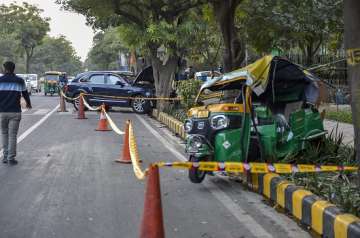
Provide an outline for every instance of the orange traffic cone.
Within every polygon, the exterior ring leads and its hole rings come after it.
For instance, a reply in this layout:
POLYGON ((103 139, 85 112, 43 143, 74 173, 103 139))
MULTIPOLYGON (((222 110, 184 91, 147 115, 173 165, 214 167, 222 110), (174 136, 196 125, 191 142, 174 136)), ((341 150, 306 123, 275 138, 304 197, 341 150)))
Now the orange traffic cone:
POLYGON ((163 222, 162 205, 161 200, 160 181, 159 174, 159 170, 158 166, 152 165, 149 169, 146 189, 145 196, 144 209, 140 234, 140 238, 164 238, 165 234, 163 222))
POLYGON ((100 118, 97 129, 94 130, 99 131, 110 131, 112 130, 108 128, 108 122, 106 117, 104 113, 105 108, 103 104, 101 111, 100 112, 100 118))
POLYGON ((115 160, 115 162, 130 164, 132 163, 130 154, 129 145, 129 126, 130 122, 128 119, 126 122, 125 134, 124 137, 124 141, 122 154, 122 158, 115 160))
POLYGON ((67 112, 66 107, 65 99, 62 93, 60 93, 60 110, 59 108, 58 112, 67 112))
POLYGON ((85 117, 84 102, 83 96, 81 93, 80 95, 79 102, 78 115, 77 119, 88 119, 85 117))

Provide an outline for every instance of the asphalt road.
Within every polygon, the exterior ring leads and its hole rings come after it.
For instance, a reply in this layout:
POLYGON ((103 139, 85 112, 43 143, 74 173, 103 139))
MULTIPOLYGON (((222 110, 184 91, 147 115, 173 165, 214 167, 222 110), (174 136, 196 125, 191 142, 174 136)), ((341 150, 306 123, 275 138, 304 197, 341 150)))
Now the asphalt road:
MULTIPOLYGON (((69 113, 56 113, 58 97, 32 96, 34 109, 24 112, 19 134, 21 138, 18 149, 18 159, 20 163, 16 166, 0 165, 0 238, 48 238, 52 237, 67 238, 133 238, 138 237, 143 208, 145 182, 136 179, 130 165, 117 164, 113 161, 119 157, 124 139, 112 132, 94 132, 99 116, 93 112, 86 112, 87 120, 77 120, 72 107, 68 105, 69 113)), ((261 196, 248 191, 238 183, 222 177, 209 177, 204 184, 196 185, 189 182, 185 171, 162 169, 161 174, 162 197, 166 236, 170 238, 234 238, 267 237, 281 238, 290 237, 311 237, 308 233, 300 228, 295 222, 283 214, 277 212, 263 201, 261 196)), ((145 166, 151 162, 160 161, 173 161, 185 159, 179 140, 172 135, 161 125, 147 116, 140 116, 125 110, 109 113, 116 124, 122 127, 128 118, 133 121, 140 154, 145 166)))

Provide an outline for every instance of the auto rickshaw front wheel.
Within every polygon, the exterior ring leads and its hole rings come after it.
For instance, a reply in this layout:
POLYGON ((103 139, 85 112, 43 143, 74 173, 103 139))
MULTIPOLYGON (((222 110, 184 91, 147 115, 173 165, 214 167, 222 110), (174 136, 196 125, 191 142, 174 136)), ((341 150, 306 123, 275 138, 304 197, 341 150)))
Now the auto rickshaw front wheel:
MULTIPOLYGON (((199 168, 192 167, 189 171, 189 175, 188 173, 189 178, 192 183, 201 183, 204 179, 206 175, 206 171, 201 171, 197 169, 199 168)), ((198 162, 202 160, 194 156, 190 156, 189 159, 190 162, 198 162)))

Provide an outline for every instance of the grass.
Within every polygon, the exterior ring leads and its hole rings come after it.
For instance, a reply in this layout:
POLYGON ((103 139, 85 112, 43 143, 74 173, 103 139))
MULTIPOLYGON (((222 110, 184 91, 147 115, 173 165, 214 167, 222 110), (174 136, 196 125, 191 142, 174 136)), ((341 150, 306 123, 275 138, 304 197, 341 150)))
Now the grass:
MULTIPOLYGON (((357 180, 358 178, 356 173, 347 172, 333 172, 311 173, 298 173, 286 176, 289 180, 300 186, 302 186, 311 191, 315 194, 335 204, 345 212, 360 216, 360 191, 357 185, 357 180)), ((321 144, 315 144, 309 147, 309 149, 300 154, 287 157, 284 161, 294 163, 304 163, 338 165, 356 165, 356 154, 353 147, 342 143, 343 138, 343 134, 335 128, 321 144)))
POLYGON ((325 115, 326 118, 332 120, 338 121, 341 122, 348 123, 352 124, 352 115, 351 111, 343 110, 339 111, 327 111, 325 115))

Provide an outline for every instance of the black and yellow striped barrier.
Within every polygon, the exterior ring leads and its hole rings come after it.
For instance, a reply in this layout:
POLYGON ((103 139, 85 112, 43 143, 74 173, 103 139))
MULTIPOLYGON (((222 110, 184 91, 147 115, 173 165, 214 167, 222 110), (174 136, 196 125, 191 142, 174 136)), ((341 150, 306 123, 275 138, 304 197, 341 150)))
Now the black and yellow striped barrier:
POLYGON ((277 204, 291 214, 303 224, 312 228, 312 230, 323 237, 332 238, 356 238, 360 237, 360 219, 354 215, 343 213, 334 204, 322 199, 311 192, 288 181, 274 173, 270 173, 266 174, 251 174, 251 183, 254 189, 277 204))
POLYGON ((158 114, 156 109, 154 110, 153 111, 153 116, 158 120, 164 124, 173 132, 179 136, 183 139, 187 138, 186 137, 186 134, 183 127, 183 123, 180 121, 172 117, 165 113, 161 112, 158 114))

